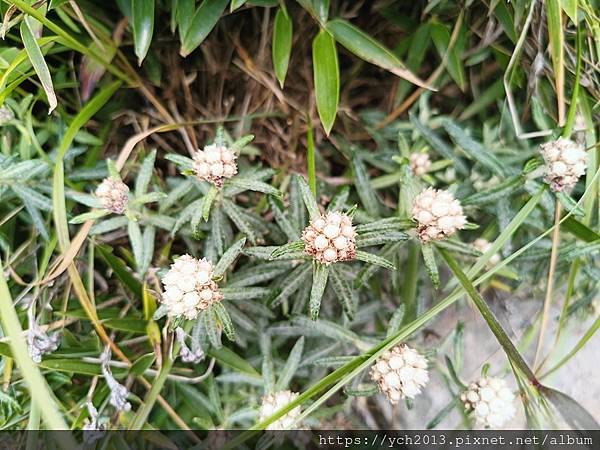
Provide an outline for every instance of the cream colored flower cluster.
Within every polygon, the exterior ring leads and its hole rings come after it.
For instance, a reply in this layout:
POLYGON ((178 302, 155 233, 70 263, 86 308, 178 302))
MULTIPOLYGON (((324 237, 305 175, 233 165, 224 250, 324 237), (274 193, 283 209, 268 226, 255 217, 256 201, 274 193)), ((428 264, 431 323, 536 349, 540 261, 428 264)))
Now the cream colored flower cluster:
POLYGON ((329 212, 311 221, 308 227, 304 229, 302 236, 305 246, 305 252, 310 255, 319 262, 325 264, 329 264, 354 259, 356 252, 356 232, 352 224, 352 220, 348 215, 337 212, 329 212))
POLYGON ((410 167, 412 171, 415 175, 419 177, 423 175, 428 172, 431 166, 431 162, 428 154, 415 152, 410 155, 410 167))
POLYGON ((392 404, 396 404, 402 399, 407 397, 412 399, 421 392, 421 388, 425 386, 429 379, 427 364, 425 357, 415 350, 409 347, 405 344, 401 344, 384 353, 371 368, 371 379, 378 384, 380 392, 384 393, 392 404))
MULTIPOLYGON (((288 390, 284 390, 263 397, 259 413, 259 421, 262 422, 271 416, 280 409, 286 406, 298 397, 299 394, 288 390)), ((292 428, 296 419, 301 413, 301 408, 298 406, 287 413, 279 419, 267 426, 267 430, 286 430, 292 428)))
POLYGON ((446 238, 465 226, 466 219, 459 201, 455 199, 451 192, 444 190, 437 190, 432 188, 428 188, 419 194, 414 201, 412 211, 412 217, 417 223, 417 229, 420 239, 424 242, 446 238))
POLYGON ((109 178, 105 178, 97 188, 95 194, 104 209, 112 213, 119 214, 123 214, 127 207, 129 189, 127 185, 120 180, 110 177, 109 178))
POLYGON ((223 296, 216 283, 212 280, 213 274, 213 265, 205 259, 198 260, 187 254, 176 259, 162 281, 164 286, 164 292, 162 296, 162 303, 166 305, 169 317, 177 317, 184 316, 187 320, 196 318, 199 313, 214 304, 222 300, 223 296))
POLYGON ((561 138, 556 141, 546 143, 541 145, 541 152, 546 165, 546 171, 545 180, 550 186, 553 191, 559 192, 565 189, 572 189, 580 177, 585 173, 587 162, 587 154, 583 147, 568 139, 561 138))
POLYGON ((515 398, 513 394, 507 385, 505 380, 493 377, 483 377, 478 381, 470 384, 468 390, 461 394, 461 399, 468 411, 474 411, 476 420, 480 425, 491 428, 497 428, 502 426, 514 417, 516 410, 513 403, 515 398))
POLYGON ((198 179, 211 182, 218 187, 222 187, 224 179, 230 178, 237 173, 237 165, 235 161, 237 157, 235 152, 222 145, 210 144, 212 145, 205 146, 203 150, 198 150, 193 156, 193 170, 198 179))

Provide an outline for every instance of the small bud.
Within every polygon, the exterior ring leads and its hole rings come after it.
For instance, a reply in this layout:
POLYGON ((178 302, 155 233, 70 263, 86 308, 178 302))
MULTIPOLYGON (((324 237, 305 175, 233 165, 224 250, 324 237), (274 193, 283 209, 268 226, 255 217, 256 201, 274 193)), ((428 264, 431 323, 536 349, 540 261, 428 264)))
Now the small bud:
MULTIPOLYGON (((297 394, 287 390, 264 396, 262 402, 259 413, 259 422, 265 420, 271 416, 280 409, 286 406, 299 396, 298 392, 297 394)), ((296 419, 301 413, 301 408, 298 406, 268 426, 266 430, 286 430, 292 428, 296 419)))
POLYGON ((224 179, 233 177, 237 172, 237 165, 235 161, 237 157, 233 151, 224 146, 219 146, 215 144, 207 145, 203 150, 198 150, 193 156, 193 170, 198 179, 208 181, 212 183, 219 188, 222 187, 224 179))
POLYGON ((54 351, 58 348, 60 339, 60 333, 56 332, 51 334, 46 334, 38 324, 35 318, 32 304, 28 309, 29 328, 27 331, 27 341, 29 353, 30 356, 35 363, 40 363, 43 355, 54 351))
POLYGON ((377 383, 380 391, 386 395, 392 404, 396 404, 403 398, 407 397, 412 399, 421 392, 421 388, 425 386, 429 379, 427 368, 427 362, 424 356, 419 353, 405 344, 401 344, 384 353, 371 368, 371 377, 373 381, 377 383))
POLYGON ((167 306, 167 312, 170 317, 184 316, 188 320, 196 318, 200 311, 204 310, 213 304, 221 301, 223 297, 216 283, 212 280, 213 274, 213 265, 206 259, 198 260, 189 255, 183 255, 175 260, 170 269, 163 279, 164 290, 161 301, 167 306))
POLYGON ((196 364, 203 360, 205 356, 202 348, 198 345, 195 351, 191 350, 187 345, 185 341, 186 335, 185 331, 181 327, 177 327, 175 331, 177 340, 180 345, 180 349, 179 354, 183 362, 196 364))
POLYGON ((466 221, 460 202, 456 200, 451 192, 444 190, 437 190, 432 188, 428 188, 420 193, 415 199, 413 203, 412 214, 413 219, 417 222, 417 229, 420 239, 424 242, 431 240, 439 240, 447 237, 453 234, 458 230, 464 228, 466 221))
POLYGON ((461 399, 464 404, 467 411, 474 411, 476 420, 479 424, 488 428, 500 428, 514 417, 516 410, 513 403, 515 397, 503 379, 491 377, 484 377, 478 381, 470 384, 468 390, 461 394, 461 399))
POLYGON ((104 209, 112 213, 119 214, 123 214, 127 208, 128 200, 128 195, 129 189, 127 185, 120 180, 112 178, 105 178, 95 191, 96 196, 102 205, 104 209))
POLYGON ((354 259, 356 252, 356 245, 355 241, 356 233, 352 224, 351 218, 345 214, 337 212, 331 212, 314 219, 304 230, 302 236, 305 246, 305 252, 313 257, 320 263, 327 264, 354 259))
MULTIPOLYGON (((477 238, 473 243, 474 247, 484 255, 492 246, 490 242, 483 238, 477 238)), ((491 256, 488 262, 488 266, 494 266, 499 263, 501 259, 500 254, 496 253, 491 256)))
POLYGON ((584 148, 576 143, 568 139, 561 138, 556 141, 549 142, 541 145, 540 150, 546 165, 546 174, 544 179, 550 186, 553 191, 560 192, 566 189, 569 190, 573 188, 579 179, 585 172, 587 165, 587 154, 584 148))
POLYGON ((424 153, 415 153, 410 154, 410 167, 413 173, 418 177, 422 176, 429 171, 431 166, 431 162, 428 154, 424 153))

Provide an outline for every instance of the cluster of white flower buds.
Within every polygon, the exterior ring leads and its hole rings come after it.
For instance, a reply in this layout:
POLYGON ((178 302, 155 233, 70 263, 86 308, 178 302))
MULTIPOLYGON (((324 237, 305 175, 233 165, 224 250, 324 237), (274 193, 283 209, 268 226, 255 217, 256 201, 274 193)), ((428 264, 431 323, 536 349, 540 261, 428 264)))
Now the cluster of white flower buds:
POLYGON ((162 281, 165 290, 162 296, 162 303, 166 305, 168 316, 173 317, 183 316, 188 320, 196 318, 201 311, 222 300, 223 296, 216 283, 212 280, 213 274, 213 265, 204 258, 200 260, 186 254, 176 259, 162 281))
POLYGON ((429 378, 426 358, 418 352, 405 344, 401 344, 384 353, 371 368, 371 379, 378 384, 380 392, 384 393, 392 404, 396 404, 402 399, 406 397, 412 399, 421 392, 421 388, 428 382, 429 378))
POLYGON ((120 180, 115 178, 110 177, 104 179, 100 185, 96 189, 95 194, 104 209, 112 213, 119 214, 123 214, 127 207, 129 189, 127 185, 120 180))
POLYGON ((410 167, 414 175, 418 176, 418 177, 422 176, 428 172, 431 166, 431 161, 428 154, 415 152, 410 155, 410 167))
MULTIPOLYGON (((271 394, 267 395, 262 398, 262 402, 259 413, 259 421, 264 421, 280 409, 286 406, 298 397, 299 394, 288 390, 284 390, 271 394)), ((290 411, 280 418, 267 426, 267 430, 286 430, 293 427, 296 419, 301 413, 301 408, 298 406, 290 411)))
POLYGON ((417 229, 420 239, 424 242, 446 238, 465 226, 466 219, 459 201, 455 199, 451 192, 444 190, 438 190, 429 188, 418 194, 414 201, 412 211, 412 217, 417 223, 417 229))
POLYGON ((14 119, 14 113, 9 109, 5 107, 0 107, 0 125, 2 125, 10 121, 10 120, 14 119))
POLYGON ((193 156, 193 170, 198 179, 211 182, 220 188, 223 184, 224 179, 233 177, 237 172, 237 165, 235 161, 237 157, 234 151, 222 145, 210 144, 212 145, 205 146, 203 150, 197 150, 193 156))
POLYGON ((352 224, 352 220, 348 215, 338 212, 329 212, 311 221, 309 225, 303 231, 302 236, 305 246, 305 252, 310 255, 319 262, 325 264, 329 264, 342 261, 351 260, 356 256, 356 232, 352 224))
MULTIPOLYGON (((483 238, 477 238, 473 243, 474 247, 484 255, 493 245, 487 240, 483 238)), ((488 262, 488 266, 494 266, 499 263, 501 259, 500 254, 496 253, 491 256, 488 262)))
POLYGON ((566 189, 572 189, 580 177, 585 173, 587 161, 587 154, 584 148, 576 143, 568 139, 561 138, 556 141, 546 143, 541 145, 541 152, 546 165, 546 171, 545 180, 550 186, 553 191, 560 192, 566 189))
POLYGON ((483 377, 478 381, 470 384, 468 390, 461 394, 461 400, 464 404, 467 411, 474 411, 476 420, 480 425, 491 428, 497 428, 502 426, 514 417, 516 410, 513 403, 515 397, 507 385, 505 380, 493 377, 483 377))

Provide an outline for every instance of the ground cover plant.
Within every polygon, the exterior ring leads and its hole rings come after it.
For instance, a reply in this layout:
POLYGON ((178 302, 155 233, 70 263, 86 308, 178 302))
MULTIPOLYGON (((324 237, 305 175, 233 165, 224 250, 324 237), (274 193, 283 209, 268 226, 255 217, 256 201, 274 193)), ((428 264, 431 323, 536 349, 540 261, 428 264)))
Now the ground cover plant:
MULTIPOLYGON (((594 376, 565 393, 564 373, 583 355, 597 347, 600 324, 599 207, 600 28, 598 0, 432 1, 120 0, 114 2, 1 0, 0 79, 0 429, 151 429, 212 430, 413 428, 598 428, 600 384, 594 376)), ((598 372, 597 358, 586 357, 588 371, 598 372)))

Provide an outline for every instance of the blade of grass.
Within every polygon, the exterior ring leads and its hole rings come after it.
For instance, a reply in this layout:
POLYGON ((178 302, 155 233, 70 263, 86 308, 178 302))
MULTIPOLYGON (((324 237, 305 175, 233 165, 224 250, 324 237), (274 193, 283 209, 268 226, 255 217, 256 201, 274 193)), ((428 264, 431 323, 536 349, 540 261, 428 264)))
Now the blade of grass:
POLYGON ((565 119, 565 98, 564 83, 565 79, 564 74, 564 32, 560 0, 546 0, 545 3, 551 55, 554 74, 554 80, 557 99, 558 125, 563 127, 565 119))

